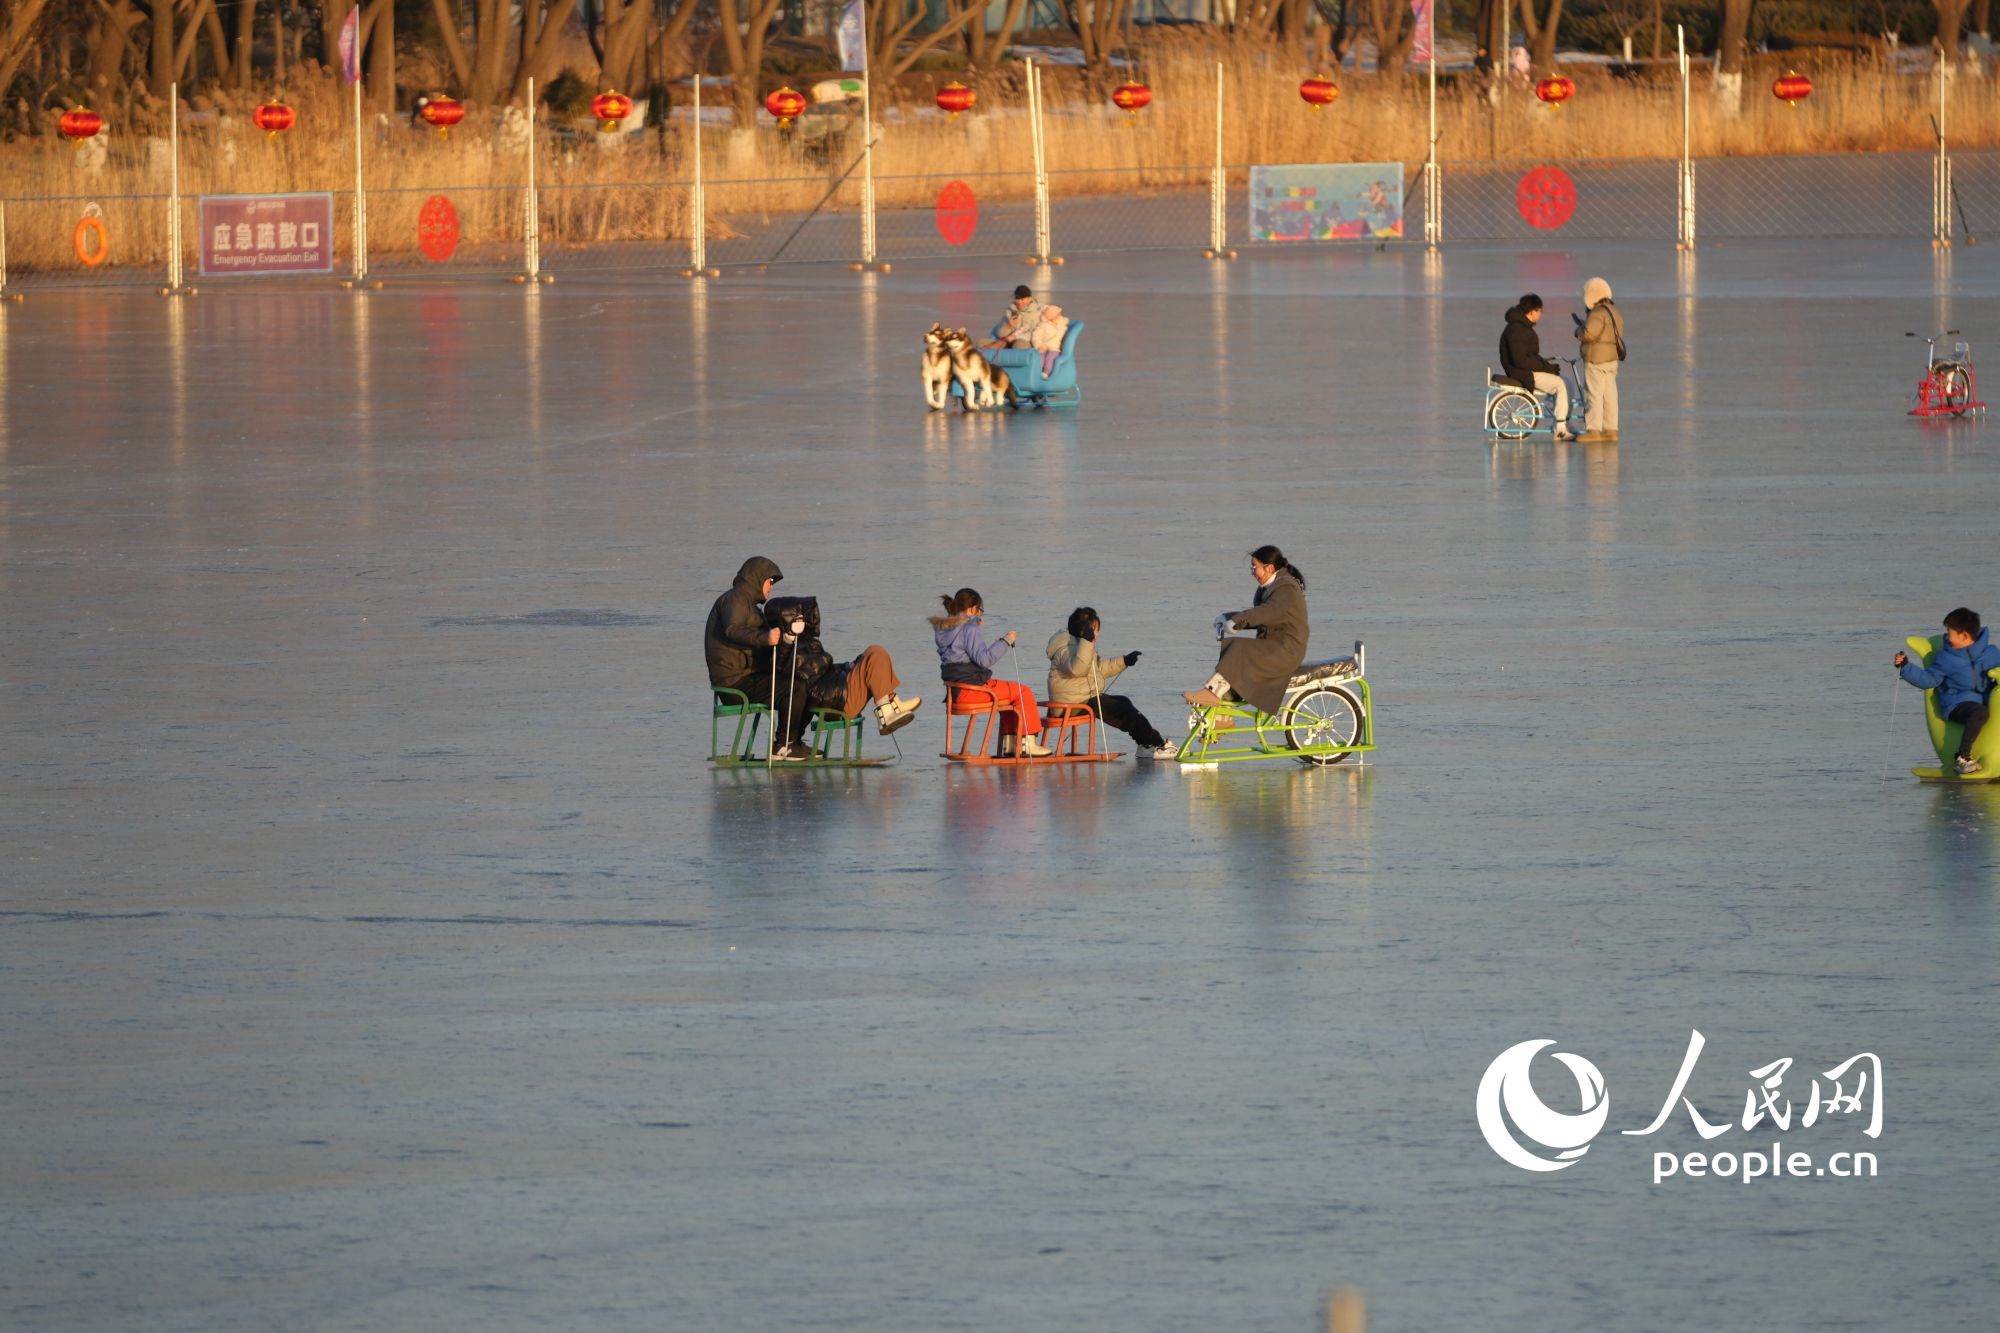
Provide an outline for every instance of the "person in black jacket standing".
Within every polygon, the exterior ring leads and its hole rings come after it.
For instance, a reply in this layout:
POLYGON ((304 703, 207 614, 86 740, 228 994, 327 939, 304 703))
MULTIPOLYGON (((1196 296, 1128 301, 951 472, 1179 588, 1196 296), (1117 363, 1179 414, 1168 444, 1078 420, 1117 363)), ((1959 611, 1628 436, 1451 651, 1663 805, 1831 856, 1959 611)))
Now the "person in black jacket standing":
POLYGON ((1567 385, 1561 376, 1559 365, 1541 356, 1537 328, 1544 304, 1538 294, 1530 293, 1521 297, 1518 303, 1506 312, 1506 323, 1499 347, 1501 366, 1506 377, 1535 392, 1553 394, 1555 398, 1554 439, 1563 441, 1575 438, 1567 425, 1569 413, 1567 385))

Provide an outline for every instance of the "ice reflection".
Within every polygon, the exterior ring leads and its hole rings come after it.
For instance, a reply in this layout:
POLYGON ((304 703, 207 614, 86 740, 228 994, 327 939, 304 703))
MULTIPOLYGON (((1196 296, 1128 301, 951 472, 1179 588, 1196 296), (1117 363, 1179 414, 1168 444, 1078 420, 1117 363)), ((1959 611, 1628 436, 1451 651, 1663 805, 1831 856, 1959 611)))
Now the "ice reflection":
POLYGON ((702 871, 722 893, 740 900, 745 887, 771 889, 771 897, 781 900, 842 874, 871 875, 894 862, 910 833, 897 823, 910 781, 935 782, 934 774, 906 774, 891 768, 777 767, 768 770, 761 766, 712 769, 712 799, 707 803, 708 840, 702 871), (797 868, 794 876, 778 873, 785 865, 797 868))
POLYGON ((1978 950, 1975 956, 1983 962, 1991 924, 1993 895, 2000 882, 2000 849, 1996 849, 1995 825, 2000 819, 2000 786, 1940 786, 1932 789, 1933 796, 1927 830, 1925 880, 1937 887, 1951 940, 1971 942, 1965 947, 1978 950))
POLYGON ((1372 825, 1373 769, 1350 759, 1346 764, 1321 768, 1290 761, 1222 766, 1216 769, 1182 769, 1172 775, 1182 784, 1190 837, 1221 841, 1226 861, 1242 867, 1245 886, 1266 888, 1274 881, 1313 883, 1328 873, 1365 870, 1372 825))

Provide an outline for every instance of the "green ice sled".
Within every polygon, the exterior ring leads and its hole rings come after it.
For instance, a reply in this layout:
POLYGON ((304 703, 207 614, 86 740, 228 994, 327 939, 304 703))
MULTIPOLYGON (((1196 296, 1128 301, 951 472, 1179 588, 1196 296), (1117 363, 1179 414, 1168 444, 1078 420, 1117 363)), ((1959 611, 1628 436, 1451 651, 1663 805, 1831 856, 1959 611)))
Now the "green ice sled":
MULTIPOLYGON (((1935 690, 1925 690, 1924 717, 1929 736, 1940 761, 1940 770, 1912 770, 1914 775, 1927 780, 1958 780, 1952 768, 1962 728, 1957 724, 1948 722, 1939 712, 1935 690)), ((1980 762, 1983 771, 1973 780, 1982 781, 2000 773, 2000 727, 1990 722, 1973 746, 1972 756, 1980 762)), ((1942 634, 1928 637, 1911 636, 1905 640, 1910 656, 1927 666, 1943 644, 1942 634)))

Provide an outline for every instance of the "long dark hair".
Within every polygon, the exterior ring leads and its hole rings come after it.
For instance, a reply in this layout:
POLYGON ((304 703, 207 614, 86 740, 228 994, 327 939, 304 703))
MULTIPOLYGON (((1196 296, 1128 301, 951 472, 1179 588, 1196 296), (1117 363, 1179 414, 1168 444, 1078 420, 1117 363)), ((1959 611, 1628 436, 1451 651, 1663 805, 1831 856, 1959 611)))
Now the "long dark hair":
POLYGON ((964 613, 976 608, 983 608, 983 597, 974 589, 965 586, 954 593, 941 596, 942 605, 947 615, 955 615, 964 613))
POLYGON ((1097 624, 1101 618, 1093 608, 1085 606, 1076 608, 1070 615, 1067 625, 1067 633, 1075 638, 1094 641, 1097 624))
POLYGON ((1280 548, 1267 544, 1250 553, 1255 560, 1264 565, 1276 567, 1296 581, 1302 590, 1306 587, 1306 580, 1297 567, 1288 562, 1280 548))

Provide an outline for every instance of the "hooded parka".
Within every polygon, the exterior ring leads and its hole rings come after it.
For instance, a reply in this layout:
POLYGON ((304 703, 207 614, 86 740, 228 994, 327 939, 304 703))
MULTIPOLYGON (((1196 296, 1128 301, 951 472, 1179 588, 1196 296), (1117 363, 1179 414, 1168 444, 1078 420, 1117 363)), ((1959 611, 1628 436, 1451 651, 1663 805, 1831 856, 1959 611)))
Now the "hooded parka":
POLYGON ((1277 714, 1291 679, 1305 659, 1309 637, 1306 596, 1303 586, 1289 574, 1280 571, 1270 582, 1259 588, 1252 609, 1230 614, 1237 629, 1255 629, 1257 638, 1231 640, 1225 647, 1215 670, 1229 682, 1234 693, 1264 714, 1277 714))
POLYGON ((1525 388, 1534 389, 1534 373, 1561 374, 1560 366, 1541 356, 1537 329, 1522 306, 1517 303, 1505 313, 1505 328, 1499 344, 1499 354, 1503 375, 1525 388))
POLYGON ((755 555, 741 565, 730 589, 715 601, 706 623, 704 649, 709 676, 712 687, 739 688, 758 671, 760 653, 768 661, 769 630, 759 609, 763 599, 763 584, 766 579, 782 580, 782 573, 772 560, 755 555))

